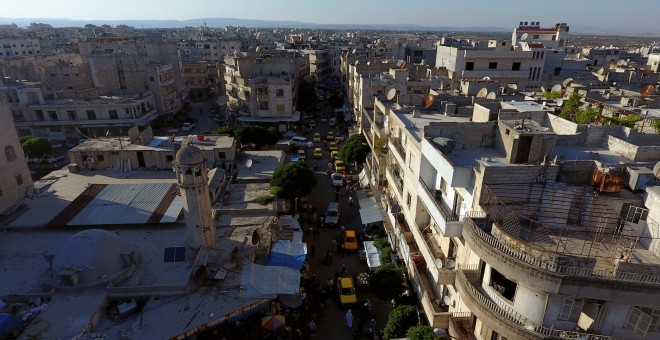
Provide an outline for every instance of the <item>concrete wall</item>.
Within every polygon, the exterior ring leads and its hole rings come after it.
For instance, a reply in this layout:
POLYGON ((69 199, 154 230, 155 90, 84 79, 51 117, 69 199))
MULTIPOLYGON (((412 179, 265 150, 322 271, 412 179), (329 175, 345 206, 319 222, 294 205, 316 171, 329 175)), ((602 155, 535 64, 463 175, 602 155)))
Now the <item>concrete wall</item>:
POLYGON ((430 138, 441 137, 448 138, 454 140, 454 149, 459 149, 491 146, 495 132, 494 130, 495 122, 444 122, 442 123, 432 123, 424 127, 424 137, 432 137, 430 138), (488 136, 486 144, 482 144, 483 136, 488 136))
POLYGON ((563 182, 572 185, 590 185, 595 168, 595 162, 590 160, 586 161, 565 161, 559 164, 559 168, 557 180, 559 182, 563 182))

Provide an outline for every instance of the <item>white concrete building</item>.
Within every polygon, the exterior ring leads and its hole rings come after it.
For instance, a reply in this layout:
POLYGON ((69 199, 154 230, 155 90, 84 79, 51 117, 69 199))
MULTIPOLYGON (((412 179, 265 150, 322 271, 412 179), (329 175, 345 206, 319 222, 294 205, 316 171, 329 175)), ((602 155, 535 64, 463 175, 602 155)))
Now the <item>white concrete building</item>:
POLYGON ((38 39, 20 38, 0 38, 0 59, 7 59, 19 57, 32 56, 41 55, 41 47, 38 39))

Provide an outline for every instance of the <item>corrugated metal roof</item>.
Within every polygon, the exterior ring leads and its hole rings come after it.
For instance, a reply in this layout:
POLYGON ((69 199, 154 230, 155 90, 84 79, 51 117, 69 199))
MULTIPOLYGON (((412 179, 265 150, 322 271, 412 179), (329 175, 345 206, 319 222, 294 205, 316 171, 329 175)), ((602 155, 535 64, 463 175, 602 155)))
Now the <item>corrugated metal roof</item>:
MULTIPOLYGON (((167 193, 174 184, 170 183, 142 183, 138 184, 112 184, 108 185, 72 219, 66 225, 97 225, 120 224, 142 224, 147 222, 167 193)), ((173 216, 179 216, 180 210, 175 212, 174 202, 168 207, 167 212, 161 220, 171 220, 173 216)), ((177 198, 180 206, 180 197, 177 198)))
MULTIPOLYGON (((257 311, 264 306, 249 306, 258 303, 263 299, 245 299, 237 297, 235 292, 217 291, 195 292, 181 297, 161 297, 157 299, 152 298, 147 302, 140 317, 140 322, 134 338, 139 339, 168 339, 182 335, 190 331, 193 335, 196 329, 208 324, 222 324, 229 313, 236 312, 248 313, 250 309, 257 311)), ((264 301, 266 306, 268 301, 264 301)))

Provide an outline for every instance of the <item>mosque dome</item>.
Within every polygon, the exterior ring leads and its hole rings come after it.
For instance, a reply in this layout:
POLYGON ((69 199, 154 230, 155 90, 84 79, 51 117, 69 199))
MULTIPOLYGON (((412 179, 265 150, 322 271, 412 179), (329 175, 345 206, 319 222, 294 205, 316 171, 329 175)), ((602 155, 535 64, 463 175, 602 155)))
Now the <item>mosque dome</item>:
POLYGON ((189 144, 185 145, 179 149, 176 155, 174 163, 178 166, 185 166, 198 165, 204 162, 204 158, 202 153, 200 149, 193 145, 189 144))

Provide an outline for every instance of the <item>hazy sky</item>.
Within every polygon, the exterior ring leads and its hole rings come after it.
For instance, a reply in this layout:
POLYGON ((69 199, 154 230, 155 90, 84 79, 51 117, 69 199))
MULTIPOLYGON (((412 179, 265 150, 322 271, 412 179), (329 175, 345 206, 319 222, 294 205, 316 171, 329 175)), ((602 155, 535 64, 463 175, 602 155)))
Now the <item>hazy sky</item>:
POLYGON ((255 0, 53 0, 4 0, 1 7, 0 17, 13 18, 122 19, 162 19, 231 18, 273 20, 289 20, 328 24, 358 23, 367 24, 405 24, 412 23, 429 26, 498 26, 507 28, 516 26, 519 21, 541 21, 542 26, 550 26, 558 22, 566 22, 570 25, 582 24, 605 28, 654 30, 660 32, 660 1, 656 0, 453 0, 255 0))

